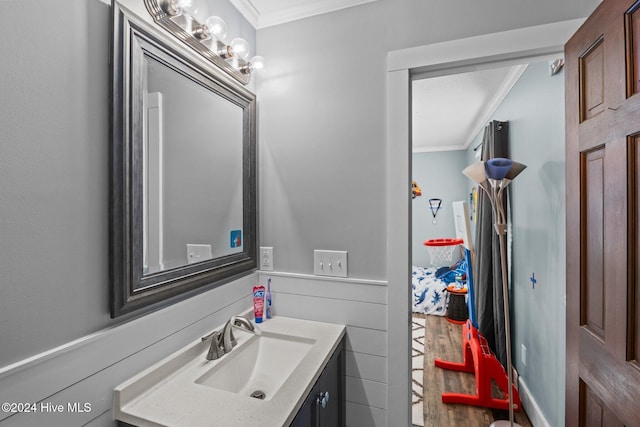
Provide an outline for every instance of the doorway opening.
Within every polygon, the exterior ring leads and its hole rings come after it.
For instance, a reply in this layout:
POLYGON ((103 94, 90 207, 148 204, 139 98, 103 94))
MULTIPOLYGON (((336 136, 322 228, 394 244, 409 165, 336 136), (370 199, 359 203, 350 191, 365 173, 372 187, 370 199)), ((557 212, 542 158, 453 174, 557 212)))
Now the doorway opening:
MULTIPOLYGON (((489 421, 508 418, 508 412, 466 405, 449 407, 441 403, 441 393, 448 392, 476 395, 474 375, 460 375, 435 367, 434 359, 456 362, 462 362, 462 331, 467 315, 466 261, 460 245, 450 245, 446 256, 440 256, 426 243, 463 237, 467 249, 474 250, 475 208, 474 185, 462 172, 467 166, 480 160, 482 141, 485 126, 493 120, 504 121, 514 114, 513 97, 509 97, 509 93, 527 68, 527 64, 479 70, 433 77, 412 76, 411 92, 412 144, 412 181, 419 183, 421 195, 412 199, 412 244, 411 297, 412 334, 411 345, 412 359, 412 422, 414 426, 455 424, 457 419, 477 420, 478 426, 485 425, 489 421), (438 215, 433 215, 432 202, 436 196, 439 203, 438 215)), ((547 61, 535 63, 532 71, 543 79, 548 78, 547 61)), ((521 426, 529 426, 530 422, 522 412, 515 415, 521 426)), ((561 85, 557 90, 562 97, 564 89, 561 85)))
POLYGON ((439 76, 475 70, 491 66, 507 66, 539 60, 550 59, 562 53, 564 44, 583 21, 574 20, 499 33, 391 52, 388 56, 387 67, 387 171, 388 205, 387 219, 388 241, 388 279, 389 283, 388 304, 389 315, 388 330, 389 343, 388 366, 389 389, 388 398, 388 420, 410 426, 411 390, 411 368, 410 353, 407 343, 411 340, 410 291, 410 281, 412 253, 412 209, 410 192, 412 172, 411 161, 411 81, 414 76, 439 76), (407 141, 403 145, 397 141, 407 141))

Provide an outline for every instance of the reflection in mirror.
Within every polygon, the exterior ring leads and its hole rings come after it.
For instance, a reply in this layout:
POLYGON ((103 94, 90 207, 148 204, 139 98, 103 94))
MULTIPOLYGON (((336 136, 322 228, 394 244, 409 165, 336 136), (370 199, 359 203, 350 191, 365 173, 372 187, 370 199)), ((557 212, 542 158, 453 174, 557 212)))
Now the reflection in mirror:
POLYGON ((143 96, 145 125, 143 156, 144 164, 143 267, 144 275, 242 251, 243 210, 242 199, 242 130, 243 110, 209 89, 188 79, 154 59, 145 56, 146 86, 143 96))
POLYGON ((137 0, 119 0, 113 2, 112 145, 110 252, 111 274, 111 317, 143 309, 154 309, 250 272, 257 268, 256 220, 257 216, 256 187, 256 146, 255 95, 190 50, 169 38, 151 20, 137 0))

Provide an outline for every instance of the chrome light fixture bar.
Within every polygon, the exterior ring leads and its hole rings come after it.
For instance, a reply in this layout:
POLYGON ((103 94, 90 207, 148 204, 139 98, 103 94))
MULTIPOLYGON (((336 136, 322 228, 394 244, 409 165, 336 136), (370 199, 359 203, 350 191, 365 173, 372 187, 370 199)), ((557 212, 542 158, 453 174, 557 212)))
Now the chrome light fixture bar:
POLYGON ((223 70, 236 80, 245 85, 249 83, 253 71, 264 68, 264 59, 258 55, 248 60, 249 47, 247 42, 240 38, 235 38, 228 45, 224 40, 226 36, 226 25, 221 18, 214 16, 207 18, 206 23, 201 23, 194 18, 196 0, 144 0, 145 6, 155 22, 205 58, 223 70))

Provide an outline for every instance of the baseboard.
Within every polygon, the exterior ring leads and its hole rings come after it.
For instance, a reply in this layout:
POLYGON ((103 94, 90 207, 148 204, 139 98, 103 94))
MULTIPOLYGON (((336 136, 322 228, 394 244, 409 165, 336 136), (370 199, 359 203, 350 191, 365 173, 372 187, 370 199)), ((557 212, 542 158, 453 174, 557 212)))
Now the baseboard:
POLYGON ((520 376, 519 381, 519 393, 523 407, 533 427, 550 427, 550 425, 542 412, 523 379, 520 376))

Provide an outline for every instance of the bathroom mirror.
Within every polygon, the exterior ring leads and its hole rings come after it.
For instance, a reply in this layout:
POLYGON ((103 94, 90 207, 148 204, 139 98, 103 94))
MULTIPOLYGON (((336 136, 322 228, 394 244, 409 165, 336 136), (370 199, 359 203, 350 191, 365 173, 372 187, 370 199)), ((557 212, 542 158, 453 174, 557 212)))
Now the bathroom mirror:
POLYGON ((256 228, 256 146, 255 95, 208 62, 174 41, 144 15, 144 9, 135 10, 141 2, 123 0, 113 2, 111 201, 110 247, 111 279, 111 316, 116 317, 133 311, 160 307, 257 269, 256 228))

